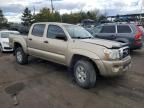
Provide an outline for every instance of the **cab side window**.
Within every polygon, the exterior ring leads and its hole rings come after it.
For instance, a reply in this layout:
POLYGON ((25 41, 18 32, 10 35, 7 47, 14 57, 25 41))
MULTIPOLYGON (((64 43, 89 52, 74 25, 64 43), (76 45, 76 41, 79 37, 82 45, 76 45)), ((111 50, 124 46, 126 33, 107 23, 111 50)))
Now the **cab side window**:
POLYGON ((118 33, 131 33, 132 32, 130 27, 127 25, 118 25, 117 27, 118 33))
POLYGON ((66 38, 66 36, 62 28, 58 26, 54 25, 49 25, 48 28, 47 33, 47 37, 50 38, 55 39, 59 39, 56 37, 61 37, 66 38))
POLYGON ((103 26, 100 33, 115 33, 116 31, 116 30, 115 26, 111 25, 113 26, 109 25, 111 26, 103 26))
POLYGON ((46 25, 44 24, 37 24, 33 26, 33 29, 31 34, 38 37, 43 37, 44 31, 46 25))

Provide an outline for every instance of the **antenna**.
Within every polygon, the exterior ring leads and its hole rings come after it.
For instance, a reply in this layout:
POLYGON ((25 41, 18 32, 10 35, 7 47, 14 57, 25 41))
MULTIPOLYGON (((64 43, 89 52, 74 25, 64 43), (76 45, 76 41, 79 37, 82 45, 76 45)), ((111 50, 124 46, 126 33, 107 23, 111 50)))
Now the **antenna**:
POLYGON ((51 4, 52 14, 54 10, 53 4, 53 0, 51 0, 51 4))
POLYGON ((35 6, 33 6, 33 14, 35 17, 35 6))
POLYGON ((142 21, 142 12, 143 12, 144 0, 142 0, 141 4, 140 15, 140 21, 142 21))

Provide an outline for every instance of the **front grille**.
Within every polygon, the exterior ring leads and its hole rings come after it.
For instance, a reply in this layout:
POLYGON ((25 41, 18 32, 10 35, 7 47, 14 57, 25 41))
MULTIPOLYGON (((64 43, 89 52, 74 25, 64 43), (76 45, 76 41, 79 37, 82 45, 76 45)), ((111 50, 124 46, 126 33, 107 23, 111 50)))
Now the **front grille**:
POLYGON ((125 48, 124 50, 123 48, 123 58, 127 57, 129 54, 130 53, 129 48, 125 48))
POLYGON ((9 47, 4 47, 4 49, 9 50, 13 49, 9 47))
POLYGON ((129 47, 123 47, 125 48, 121 48, 119 51, 120 55, 120 59, 122 59, 128 56, 129 56, 130 52, 130 51, 129 47))

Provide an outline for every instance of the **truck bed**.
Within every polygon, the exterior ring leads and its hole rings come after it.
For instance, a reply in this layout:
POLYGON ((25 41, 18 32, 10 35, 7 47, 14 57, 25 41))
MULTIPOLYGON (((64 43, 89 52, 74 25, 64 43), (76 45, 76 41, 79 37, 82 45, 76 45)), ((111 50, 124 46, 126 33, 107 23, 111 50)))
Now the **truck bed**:
POLYGON ((9 39, 10 48, 11 46, 13 49, 14 45, 13 47, 14 43, 13 45, 14 40, 16 42, 21 42, 26 45, 28 36, 26 35, 19 34, 19 35, 14 34, 10 34, 9 39))

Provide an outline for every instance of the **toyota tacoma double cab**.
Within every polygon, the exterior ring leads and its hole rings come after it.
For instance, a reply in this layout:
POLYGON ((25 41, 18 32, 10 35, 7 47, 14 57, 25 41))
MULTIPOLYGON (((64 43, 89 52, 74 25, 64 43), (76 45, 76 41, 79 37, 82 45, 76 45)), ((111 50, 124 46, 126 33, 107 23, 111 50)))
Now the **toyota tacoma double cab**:
POLYGON ((129 48, 127 44, 113 41, 100 39, 96 39, 87 31, 84 28, 77 25, 68 24, 64 23, 46 22, 42 22, 40 23, 36 23, 31 26, 28 36, 22 35, 17 35, 11 34, 9 39, 10 45, 14 50, 14 54, 16 58, 17 63, 21 64, 23 65, 28 63, 28 57, 31 56, 37 57, 46 60, 50 61, 67 66, 70 70, 72 70, 74 77, 79 86, 83 87, 84 88, 90 88, 95 86, 97 77, 98 75, 107 76, 116 76, 124 74, 130 68, 131 64, 131 58, 129 54, 129 48))

